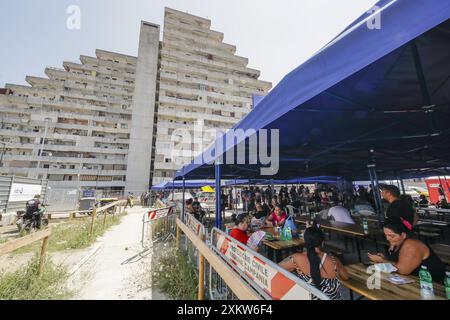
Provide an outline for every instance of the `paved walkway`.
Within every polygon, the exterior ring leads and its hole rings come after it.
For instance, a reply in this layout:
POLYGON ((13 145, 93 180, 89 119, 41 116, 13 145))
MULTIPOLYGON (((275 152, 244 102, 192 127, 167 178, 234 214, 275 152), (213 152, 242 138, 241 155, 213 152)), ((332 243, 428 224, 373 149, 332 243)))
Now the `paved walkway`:
POLYGON ((114 300, 123 299, 144 300, 161 297, 152 297, 151 278, 150 269, 152 252, 148 251, 143 254, 138 255, 144 251, 140 244, 141 239, 142 217, 147 210, 141 207, 136 206, 128 210, 128 215, 123 217, 121 224, 112 227, 103 237, 99 238, 91 250, 92 255, 74 274, 72 281, 75 287, 83 286, 75 299, 104 300, 114 300))

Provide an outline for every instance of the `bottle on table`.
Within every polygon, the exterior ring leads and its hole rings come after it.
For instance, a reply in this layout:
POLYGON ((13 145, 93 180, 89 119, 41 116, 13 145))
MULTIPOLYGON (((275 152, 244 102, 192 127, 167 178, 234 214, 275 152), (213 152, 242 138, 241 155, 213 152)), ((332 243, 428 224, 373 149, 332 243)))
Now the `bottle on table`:
POLYGON ((434 300, 435 298, 434 294, 433 283, 431 275, 428 270, 426 266, 421 266, 421 270, 419 271, 420 285, 420 293, 423 300, 434 300))
POLYGON ((445 287, 447 299, 450 300, 450 272, 446 272, 445 287))
POLYGON ((368 224, 368 220, 367 219, 363 219, 363 229, 365 234, 368 234, 369 230, 368 224))

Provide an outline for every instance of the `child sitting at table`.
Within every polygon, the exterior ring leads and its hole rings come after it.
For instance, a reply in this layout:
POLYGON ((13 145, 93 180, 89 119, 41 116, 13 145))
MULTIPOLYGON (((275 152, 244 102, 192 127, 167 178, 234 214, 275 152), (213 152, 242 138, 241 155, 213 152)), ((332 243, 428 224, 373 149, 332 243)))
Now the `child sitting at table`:
MULTIPOLYGON (((237 240, 243 244, 246 245, 250 237, 248 234, 249 225, 250 223, 248 214, 244 213, 243 214, 235 215, 232 216, 234 222, 236 227, 231 230, 230 235, 233 238, 237 240)), ((257 251, 258 247, 250 247, 254 250, 257 251)))
MULTIPOLYGON (((339 260, 333 256, 322 251, 322 247, 325 237, 322 231, 318 227, 314 226, 306 229, 304 235, 305 246, 307 249, 307 253, 297 253, 287 258, 278 265, 291 272, 296 272, 300 279, 315 286, 333 300, 340 300, 341 298, 339 290, 340 286, 339 278, 343 280, 348 280, 349 276, 346 269, 339 260)), ((318 297, 312 296, 313 301, 318 297)))
POLYGON ((408 275, 412 274, 417 276, 422 266, 426 266, 429 273, 431 274, 433 281, 442 283, 445 277, 445 273, 446 269, 445 265, 434 252, 429 245, 425 244, 419 240, 410 238, 412 234, 413 228, 410 222, 402 218, 398 219, 391 219, 386 221, 384 227, 384 233, 390 245, 388 258, 379 253, 375 255, 368 254, 371 261, 375 263, 392 263, 398 270, 397 272, 402 275, 408 275))
POLYGON ((283 210, 280 205, 276 205, 275 208, 274 212, 266 219, 267 225, 272 226, 279 227, 283 227, 284 224, 287 218, 287 215, 283 210))

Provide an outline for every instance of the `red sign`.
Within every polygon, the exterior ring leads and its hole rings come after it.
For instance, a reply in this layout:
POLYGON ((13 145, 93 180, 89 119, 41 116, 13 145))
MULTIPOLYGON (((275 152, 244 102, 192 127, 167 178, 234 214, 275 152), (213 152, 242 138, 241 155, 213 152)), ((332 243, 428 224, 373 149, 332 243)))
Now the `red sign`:
POLYGON ((450 179, 446 179, 442 178, 440 179, 426 179, 426 181, 429 193, 430 201, 433 205, 439 202, 444 193, 447 200, 448 202, 450 198, 450 179))

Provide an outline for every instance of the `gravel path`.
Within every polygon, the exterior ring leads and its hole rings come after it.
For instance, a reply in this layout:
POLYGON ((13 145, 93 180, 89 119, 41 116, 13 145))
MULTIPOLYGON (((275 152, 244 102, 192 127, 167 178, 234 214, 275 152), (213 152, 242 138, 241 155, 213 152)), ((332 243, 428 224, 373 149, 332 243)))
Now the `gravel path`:
POLYGON ((118 300, 127 299, 138 300, 161 299, 164 297, 160 295, 153 296, 151 285, 151 279, 150 270, 152 251, 143 252, 141 241, 142 216, 147 210, 141 207, 136 206, 128 210, 128 215, 124 216, 121 223, 111 228, 103 237, 99 238, 91 250, 91 257, 78 268, 72 277, 71 281, 74 287, 81 288, 74 299, 93 300, 118 300))

